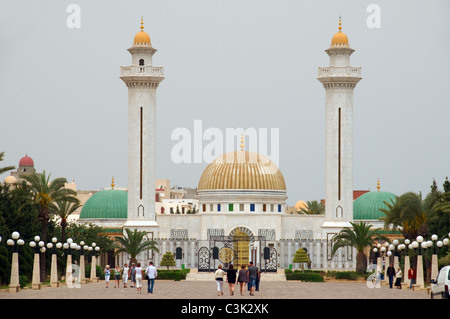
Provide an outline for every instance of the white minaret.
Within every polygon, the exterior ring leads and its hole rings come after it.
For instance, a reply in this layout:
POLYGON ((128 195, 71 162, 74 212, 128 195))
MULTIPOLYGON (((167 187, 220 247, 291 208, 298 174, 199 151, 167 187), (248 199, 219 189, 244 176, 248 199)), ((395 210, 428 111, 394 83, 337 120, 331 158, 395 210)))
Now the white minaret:
POLYGON ((326 161, 325 176, 326 180, 325 219, 323 226, 323 235, 329 237, 333 234, 338 232, 344 227, 352 227, 348 222, 353 220, 353 91, 356 85, 361 79, 361 67, 350 67, 350 56, 354 51, 349 45, 347 36, 341 30, 341 20, 339 20, 339 31, 333 36, 330 48, 324 51, 330 56, 330 67, 318 67, 318 80, 323 84, 326 94, 326 161))
POLYGON ((136 34, 132 47, 128 49, 132 56, 132 65, 121 67, 120 78, 124 81, 128 89, 128 219, 124 226, 126 228, 144 230, 157 235, 158 226, 155 219, 155 197, 156 175, 156 91, 159 84, 164 78, 164 68, 152 66, 152 56, 157 50, 153 48, 148 34, 143 31, 144 27, 141 20, 141 30, 136 34))

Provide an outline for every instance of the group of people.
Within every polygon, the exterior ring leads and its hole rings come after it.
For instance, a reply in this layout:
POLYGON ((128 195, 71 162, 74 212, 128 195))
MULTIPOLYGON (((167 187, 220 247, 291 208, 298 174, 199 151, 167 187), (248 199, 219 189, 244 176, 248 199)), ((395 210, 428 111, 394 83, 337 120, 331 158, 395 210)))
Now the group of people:
POLYGON ((241 265, 239 272, 230 264, 226 272, 222 269, 222 265, 219 265, 217 270, 214 275, 217 286, 217 290, 218 296, 224 295, 223 290, 224 277, 226 276, 226 280, 229 285, 229 291, 230 295, 234 295, 235 288, 236 282, 239 283, 241 296, 245 295, 246 286, 247 286, 250 296, 254 296, 255 291, 259 291, 259 283, 261 274, 257 266, 253 266, 253 262, 250 262, 247 270, 245 265, 241 265))
MULTIPOLYGON (((148 293, 153 293, 154 287, 154 282, 157 276, 157 272, 156 268, 153 264, 153 262, 149 262, 148 266, 145 270, 142 268, 140 263, 134 264, 136 263, 131 264, 131 267, 128 267, 128 264, 124 264, 124 268, 120 268, 119 265, 115 266, 114 275, 115 284, 114 288, 119 288, 120 284, 120 280, 122 277, 123 284, 123 288, 127 288, 128 278, 130 278, 131 283, 130 288, 136 288, 138 294, 142 294, 142 281, 147 278, 148 282, 148 293)), ((106 288, 108 288, 111 274, 111 270, 108 264, 104 270, 105 278, 106 288)))
MULTIPOLYGON (((401 268, 398 268, 397 272, 392 264, 390 264, 386 271, 386 275, 388 276, 390 289, 392 289, 394 284, 396 288, 397 289, 401 289, 402 273, 401 268), (394 276, 395 278, 395 284, 394 281, 394 276)), ((416 282, 416 271, 414 267, 411 267, 408 271, 408 277, 410 284, 409 289, 412 289, 413 284, 417 283, 416 282)))

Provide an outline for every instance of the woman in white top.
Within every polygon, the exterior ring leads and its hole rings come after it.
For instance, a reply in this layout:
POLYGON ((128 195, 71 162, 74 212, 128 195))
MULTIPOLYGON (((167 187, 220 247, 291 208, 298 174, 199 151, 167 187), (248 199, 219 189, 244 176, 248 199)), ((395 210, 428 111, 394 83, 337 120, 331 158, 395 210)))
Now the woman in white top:
POLYGON ((141 292, 142 282, 142 274, 143 270, 140 264, 141 263, 138 263, 135 269, 136 273, 136 282, 137 292, 139 293, 143 293, 141 292))
POLYGON ((218 296, 224 295, 223 294, 223 278, 226 274, 226 272, 222 270, 222 265, 219 265, 217 270, 214 275, 217 285, 218 296))
POLYGON ((401 289, 401 282, 402 276, 402 272, 400 268, 398 268, 398 270, 396 274, 396 281, 395 283, 396 289, 401 289))
POLYGON ((127 264, 125 264, 122 271, 123 271, 122 274, 123 284, 124 288, 127 288, 127 282, 128 278, 129 268, 127 264))

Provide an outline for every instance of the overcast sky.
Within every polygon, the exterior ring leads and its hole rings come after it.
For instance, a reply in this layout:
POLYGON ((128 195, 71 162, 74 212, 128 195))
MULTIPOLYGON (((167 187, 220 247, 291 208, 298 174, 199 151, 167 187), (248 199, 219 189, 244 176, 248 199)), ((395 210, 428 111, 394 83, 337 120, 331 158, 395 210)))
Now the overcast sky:
POLYGON ((206 164, 175 164, 170 155, 176 141, 171 141, 171 133, 182 126, 193 132, 194 120, 202 120, 203 128, 215 127, 225 132, 226 128, 279 128, 279 166, 286 180, 290 206, 298 200, 319 200, 325 197, 325 92, 317 77, 317 67, 330 65, 325 51, 338 27, 339 14, 353 52, 351 65, 362 67, 363 80, 359 82, 354 92, 354 189, 374 191, 379 177, 382 190, 400 194, 409 191, 428 193, 434 177, 441 189, 446 176, 450 175, 450 19, 450 1, 383 1, 379 0, 331 1, 192 0, 112 1, 0 1, 0 114, 1 124, 0 151, 6 152, 1 166, 16 165, 26 153, 34 159, 36 169, 75 181, 80 190, 96 190, 110 186, 112 175, 118 187, 127 187, 127 88, 119 78, 120 66, 132 64, 128 49, 139 30, 141 15, 156 51, 152 64, 165 67, 165 79, 157 90, 157 178, 166 179, 179 186, 196 187, 206 164), (66 21, 70 14, 66 10, 71 2, 80 6, 80 28, 69 28, 66 21), (380 7, 380 28, 369 28, 366 21, 372 13, 366 10, 371 3, 380 7))

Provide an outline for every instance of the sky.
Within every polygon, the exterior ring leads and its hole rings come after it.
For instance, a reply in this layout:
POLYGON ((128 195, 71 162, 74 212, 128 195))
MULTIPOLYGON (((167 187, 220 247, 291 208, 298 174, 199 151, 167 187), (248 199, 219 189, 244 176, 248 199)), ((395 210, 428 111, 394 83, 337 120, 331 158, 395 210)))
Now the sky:
MULTIPOLYGON (((0 151, 6 152, 1 166, 16 165, 25 154, 33 158, 37 171, 51 173, 52 178, 63 177, 75 181, 79 190, 97 190, 109 187, 113 175, 117 187, 127 187, 127 119, 128 95, 126 86, 119 78, 120 66, 131 65, 130 48, 143 16, 145 29, 157 51, 153 57, 153 65, 165 67, 165 78, 157 90, 157 179, 170 179, 172 185, 195 188, 207 163, 175 163, 170 153, 177 142, 171 139, 172 132, 182 127, 194 133, 194 121, 200 120, 204 129, 217 128, 224 132, 229 128, 279 129, 279 167, 285 177, 289 206, 300 200, 322 200, 325 194, 325 91, 317 79, 318 67, 330 65, 325 52, 338 28, 338 18, 342 17, 342 31, 348 35, 350 45, 355 51, 351 57, 351 66, 362 66, 362 79, 354 90, 353 189, 375 191, 379 177, 381 189, 399 195, 411 191, 427 195, 434 178, 441 189, 446 176, 450 175, 450 60, 449 21, 450 0, 412 1, 357 0, 353 1, 273 0, 269 1, 243 0, 62 1, 10 1, 0 0, 0 116, 1 122, 0 151), (75 20, 70 4, 78 4, 79 14, 75 20)), ((10 173, 3 173, 1 181, 10 173)))

